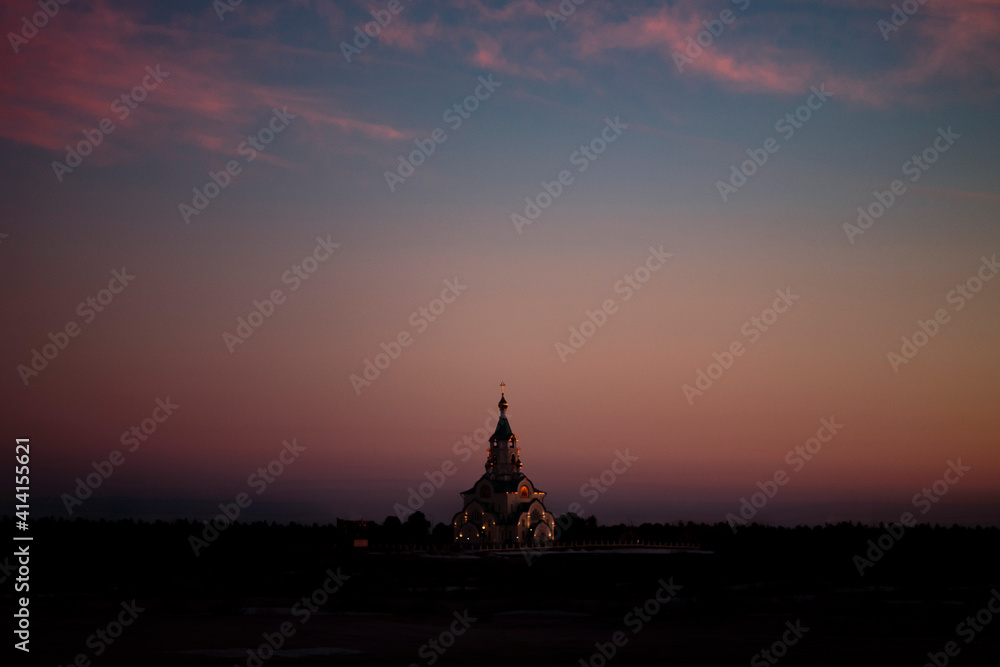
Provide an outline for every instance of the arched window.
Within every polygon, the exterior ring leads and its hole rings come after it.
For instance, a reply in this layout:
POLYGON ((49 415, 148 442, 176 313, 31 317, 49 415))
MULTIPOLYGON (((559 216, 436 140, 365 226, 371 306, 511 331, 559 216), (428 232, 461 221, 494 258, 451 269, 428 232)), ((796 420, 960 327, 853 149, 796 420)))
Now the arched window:
POLYGON ((519 494, 521 499, 526 499, 529 497, 529 493, 528 488, 527 486, 522 486, 521 485, 519 494))

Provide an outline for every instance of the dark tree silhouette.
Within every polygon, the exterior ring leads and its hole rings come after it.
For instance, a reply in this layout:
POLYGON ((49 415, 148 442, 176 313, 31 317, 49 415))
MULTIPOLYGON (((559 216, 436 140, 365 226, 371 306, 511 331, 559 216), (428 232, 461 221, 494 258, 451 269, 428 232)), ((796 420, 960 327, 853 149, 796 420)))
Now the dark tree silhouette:
POLYGON ((426 518, 423 512, 417 511, 408 517, 403 527, 404 536, 406 541, 412 543, 425 543, 428 539, 431 523, 426 518))

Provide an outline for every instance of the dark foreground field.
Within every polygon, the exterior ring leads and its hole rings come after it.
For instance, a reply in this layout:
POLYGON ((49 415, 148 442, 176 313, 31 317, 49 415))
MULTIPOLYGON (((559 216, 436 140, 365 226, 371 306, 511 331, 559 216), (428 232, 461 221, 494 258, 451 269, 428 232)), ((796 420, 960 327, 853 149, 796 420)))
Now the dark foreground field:
MULTIPOLYGON (((1000 612, 1000 594, 1000 530, 919 527, 909 530, 860 576, 854 561, 883 530, 845 525, 811 529, 745 528, 735 537, 726 526, 689 526, 687 532, 704 547, 698 552, 556 552, 527 559, 524 554, 446 557, 415 554, 381 554, 339 549, 332 527, 232 526, 196 558, 186 540, 196 525, 45 521, 35 525, 31 565, 31 656, 17 664, 168 665, 581 665, 837 665, 1000 665, 1000 612), (117 620, 129 622, 117 635, 117 620), (274 656, 268 641, 281 647, 274 656)), ((12 573, 4 573, 5 617, 12 606, 12 573)))

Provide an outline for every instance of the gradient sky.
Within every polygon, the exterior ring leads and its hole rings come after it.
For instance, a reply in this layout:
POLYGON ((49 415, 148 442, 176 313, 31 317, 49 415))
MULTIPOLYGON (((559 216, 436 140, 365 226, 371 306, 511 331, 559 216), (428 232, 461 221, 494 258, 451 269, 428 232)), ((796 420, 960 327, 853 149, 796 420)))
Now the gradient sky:
POLYGON ((248 487, 248 476, 274 459, 292 437, 306 450, 248 508, 246 518, 329 522, 338 517, 382 519, 449 460, 457 469, 421 508, 435 521, 449 521, 486 460, 484 447, 464 462, 452 447, 492 418, 503 379, 525 470, 560 514, 575 501, 601 521, 721 521, 780 469, 791 478, 754 518, 769 523, 896 520, 956 460, 971 469, 919 520, 1000 525, 1000 280, 984 261, 999 256, 1000 2, 982 0, 928 1, 894 31, 889 1, 585 2, 562 21, 557 0, 409 2, 348 62, 342 46, 390 2, 245 2, 220 15, 217 2, 69 2, 36 31, 24 29, 39 5, 17 0, 0 8, 6 43, 0 50, 0 174, 4 432, 31 440, 34 511, 67 516, 61 497, 117 449, 125 460, 73 516, 208 517, 248 487), (277 288, 285 301, 232 353, 223 337, 277 288), (119 439, 167 397, 180 407, 131 453, 119 439), (390 188, 384 175, 440 128, 445 138, 406 179, 390 188), (351 379, 403 332, 411 342, 375 380, 357 390, 351 379), (80 329, 36 377, 17 370, 71 321, 80 329), (684 395, 714 358, 738 341, 745 351, 700 396, 684 395), (894 368, 889 357, 940 309, 945 321, 911 360, 894 368), (844 425, 800 470, 785 455, 815 435, 825 417, 844 425), (565 169, 572 180, 529 226, 511 221, 565 169), (340 246, 295 291, 285 273, 315 251, 318 237, 340 246), (229 163, 240 171, 197 216, 179 210, 229 163), (54 167, 107 117, 115 128, 69 173, 54 167), (591 503, 586 487, 626 449, 639 460, 591 503), (861 234, 844 231, 896 179, 901 195, 861 234), (774 152, 724 201, 717 184, 767 144, 774 152), (573 355, 558 349, 609 298, 614 311, 573 355), (123 269, 136 277, 98 314, 79 309, 123 269), (627 301, 622 284, 660 247, 671 255, 627 301), (799 297, 764 331, 748 334, 779 289, 799 297), (420 323, 448 280, 466 287, 432 322, 420 323), (251 160, 242 141, 275 123, 283 129, 251 160), (599 138, 609 119, 622 127, 593 161, 577 152, 599 138), (457 128, 446 112, 477 92, 481 97, 457 128), (910 159, 927 151, 936 161, 915 173, 910 159), (126 118, 121 100, 146 80, 126 118), (971 280, 972 299, 948 294, 971 280), (775 125, 798 110, 798 127, 775 125))

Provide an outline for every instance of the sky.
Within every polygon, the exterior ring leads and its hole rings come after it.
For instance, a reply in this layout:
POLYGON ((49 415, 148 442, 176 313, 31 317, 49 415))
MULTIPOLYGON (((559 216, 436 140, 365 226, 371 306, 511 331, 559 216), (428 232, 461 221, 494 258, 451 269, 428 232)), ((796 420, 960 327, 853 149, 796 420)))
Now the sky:
POLYGON ((241 518, 317 522, 423 513, 447 523, 482 470, 502 382, 525 469, 553 511, 595 515, 600 522, 726 521, 734 515, 769 524, 897 521, 908 510, 927 523, 1000 525, 1000 264, 1000 129, 1000 3, 988 0, 940 2, 707 0, 703 2, 416 1, 14 2, 0 8, 5 39, 0 70, 0 248, 3 426, 6 442, 29 438, 32 512, 66 517, 209 518, 243 492, 252 497, 241 518))

